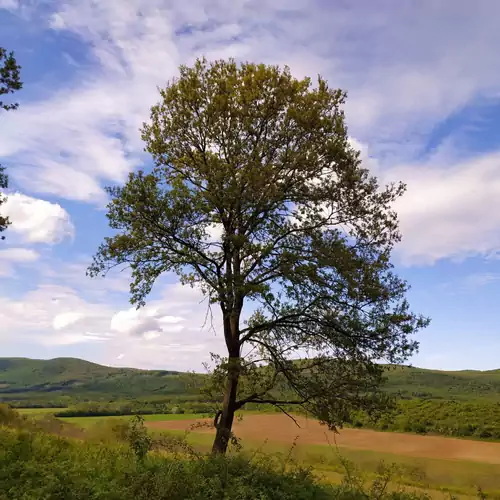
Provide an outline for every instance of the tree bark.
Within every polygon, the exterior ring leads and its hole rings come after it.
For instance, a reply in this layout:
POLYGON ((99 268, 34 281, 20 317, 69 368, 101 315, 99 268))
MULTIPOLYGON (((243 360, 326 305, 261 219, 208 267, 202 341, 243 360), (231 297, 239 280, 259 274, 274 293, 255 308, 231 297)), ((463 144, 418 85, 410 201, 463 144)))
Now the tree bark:
POLYGON ((216 434, 212 449, 212 454, 225 454, 231 437, 232 428, 236 406, 237 389, 239 376, 239 371, 240 357, 229 357, 229 362, 228 375, 225 394, 224 395, 222 412, 218 420, 216 428, 216 434))
POLYGON ((233 254, 229 250, 226 255, 226 280, 227 284, 226 299, 221 306, 224 318, 223 323, 225 343, 228 350, 228 363, 226 387, 224 394, 222 412, 216 426, 216 434, 212 449, 212 454, 225 454, 232 435, 232 427, 237 406, 237 390, 241 367, 240 348, 240 317, 243 304, 243 298, 238 289, 240 285, 240 265, 238 253, 233 254))

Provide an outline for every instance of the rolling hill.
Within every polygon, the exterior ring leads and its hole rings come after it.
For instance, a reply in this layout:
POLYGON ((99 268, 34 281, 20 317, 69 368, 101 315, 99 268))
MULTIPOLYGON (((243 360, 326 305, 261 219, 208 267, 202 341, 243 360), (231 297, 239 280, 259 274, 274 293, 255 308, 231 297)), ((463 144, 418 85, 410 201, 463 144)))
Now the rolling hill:
POLYGON ((471 400, 477 400, 486 399, 490 401, 500 401, 500 370, 482 371, 467 370, 459 371, 449 371, 431 370, 405 366, 397 368, 388 372, 387 388, 392 392, 396 392, 407 398, 436 399, 471 400))
MULTIPOLYGON (((0 401, 20 401, 24 400, 39 401, 55 400, 62 397, 81 400, 102 400, 148 398, 157 398, 175 396, 195 397, 198 388, 202 383, 204 376, 172 371, 147 370, 108 367, 75 358, 58 358, 50 360, 42 360, 23 358, 0 358, 0 401)), ((460 400, 464 401, 479 400, 500 401, 500 370, 490 371, 464 371, 450 372, 409 367, 397 367, 387 371, 388 380, 386 386, 388 391, 399 394, 404 398, 460 400)))
POLYGON ((83 400, 105 400, 176 395, 188 395, 200 380, 201 375, 194 375, 172 371, 146 370, 108 367, 75 358, 59 358, 48 360, 43 360, 24 358, 0 358, 0 401, 27 400, 54 400, 63 396, 83 400))

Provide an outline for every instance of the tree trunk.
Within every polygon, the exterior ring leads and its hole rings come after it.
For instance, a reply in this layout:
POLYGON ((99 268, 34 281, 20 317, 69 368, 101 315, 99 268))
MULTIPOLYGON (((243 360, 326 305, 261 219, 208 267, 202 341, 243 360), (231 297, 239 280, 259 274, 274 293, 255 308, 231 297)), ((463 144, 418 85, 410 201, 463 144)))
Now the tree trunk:
POLYGON ((227 383, 223 401, 223 405, 222 412, 216 426, 216 434, 212 449, 212 454, 225 454, 231 437, 232 428, 236 406, 236 398, 240 367, 240 357, 230 357, 229 359, 227 383))

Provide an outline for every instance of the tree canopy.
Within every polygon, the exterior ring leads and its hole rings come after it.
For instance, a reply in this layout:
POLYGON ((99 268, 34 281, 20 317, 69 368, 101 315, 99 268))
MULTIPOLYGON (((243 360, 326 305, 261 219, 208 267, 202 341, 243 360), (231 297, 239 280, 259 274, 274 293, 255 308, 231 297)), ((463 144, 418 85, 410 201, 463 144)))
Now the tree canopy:
POLYGON ((104 240, 89 271, 92 276, 103 273, 115 265, 128 264, 132 269, 131 302, 142 307, 157 278, 165 272, 175 271, 183 283, 200 286, 211 302, 220 305, 227 354, 219 359, 213 378, 223 392, 223 405, 215 421, 217 432, 213 451, 224 452, 230 439, 234 413, 248 403, 270 403, 284 410, 292 405, 306 409, 332 428, 342 424, 354 409, 376 410, 384 399, 380 390, 383 372, 378 362, 400 363, 418 348, 412 334, 426 326, 429 320, 411 311, 405 297, 409 286, 392 271, 391 251, 400 238, 396 213, 392 209, 393 202, 405 192, 404 184, 381 185, 361 163, 359 153, 350 144, 342 108, 347 94, 329 87, 325 79, 295 79, 288 68, 244 63, 198 60, 192 67, 181 66, 180 75, 160 91, 160 101, 152 108, 150 120, 143 126, 142 137, 155 163, 151 170, 131 173, 125 186, 109 188, 108 219, 117 234, 104 240))
MULTIPOLYGON (((16 92, 22 88, 22 83, 20 79, 20 68, 14 56, 13 52, 8 53, 4 48, 0 47, 0 110, 9 111, 17 108, 19 103, 8 103, 2 100, 4 95, 16 92)), ((0 188, 5 190, 8 186, 8 177, 5 173, 5 168, 0 165, 0 188)), ((0 232, 3 232, 10 223, 7 217, 0 215, 0 232)), ((5 196, 0 193, 0 206, 6 201, 5 196)))

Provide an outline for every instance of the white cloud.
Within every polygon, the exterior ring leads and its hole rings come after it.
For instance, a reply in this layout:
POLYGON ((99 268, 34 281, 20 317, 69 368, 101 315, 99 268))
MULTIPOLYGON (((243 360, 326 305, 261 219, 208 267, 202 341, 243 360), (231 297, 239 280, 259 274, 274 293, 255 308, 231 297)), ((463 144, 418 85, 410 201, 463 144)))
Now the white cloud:
POLYGON ((223 234, 224 229, 222 224, 218 223, 214 223, 207 227, 208 236, 210 242, 216 243, 220 242, 223 234))
POLYGON ((11 224, 8 229, 9 233, 13 233, 19 236, 22 241, 30 243, 40 243, 53 244, 61 242, 66 237, 73 237, 74 233, 74 227, 66 210, 58 204, 35 198, 19 193, 8 194, 7 200, 2 208, 2 213, 9 217, 11 224))
POLYGON ((182 331, 185 327, 180 323, 184 318, 173 316, 163 315, 160 310, 149 307, 140 309, 132 308, 118 312, 111 318, 111 329, 120 333, 132 336, 142 336, 147 339, 154 338, 162 333, 176 333, 182 331))
MULTIPOLYGON (((35 288, 26 292, 19 299, 13 299, 6 297, 0 297, 0 337, 5 338, 16 339, 26 336, 41 344, 56 345, 60 343, 68 343, 69 334, 80 335, 80 339, 87 337, 91 340, 96 332, 100 330, 100 325, 112 313, 106 305, 87 302, 80 297, 75 290, 70 287, 53 285, 40 285, 35 288), (76 321, 77 317, 86 321, 76 321)), ((105 334, 106 330, 101 331, 105 334)))
POLYGON ((0 276, 6 277, 9 276, 11 277, 15 275, 15 268, 19 265, 28 265, 38 260, 40 255, 33 249, 14 247, 9 247, 0 250, 0 276))
POLYGON ((220 331, 220 320, 218 310, 213 311, 213 320, 207 320, 207 310, 199 291, 176 284, 164 286, 158 299, 152 300, 144 309, 122 309, 123 306, 85 300, 73 287, 52 285, 40 285, 16 299, 0 297, 0 338, 5 342, 24 339, 35 345, 41 345, 53 348, 78 344, 98 344, 100 348, 94 351, 94 359, 105 364, 112 364, 125 358, 130 366, 185 370, 194 368, 200 370, 204 361, 209 361, 209 352, 222 352, 223 340, 221 335, 215 335, 213 331, 220 331))
POLYGON ((50 261, 41 262, 36 268, 39 273, 44 283, 59 284, 64 284, 72 287, 88 296, 92 296, 95 300, 104 301, 108 301, 110 293, 117 294, 123 293, 128 294, 131 276, 130 269, 114 269, 109 271, 106 277, 99 277, 91 278, 85 274, 92 261, 91 256, 80 256, 72 262, 62 261, 57 260, 54 256, 50 261))
POLYGON ((68 312, 60 313, 54 317, 52 324, 55 330, 60 330, 66 327, 74 324, 85 317, 83 313, 79 312, 70 311, 68 312))
POLYGON ((39 257, 39 253, 33 250, 25 248, 21 248, 9 247, 0 250, 0 261, 17 262, 31 262, 36 261, 39 257))
POLYGON ((18 9, 19 4, 18 0, 0 0, 0 9, 13 10, 15 10, 17 7, 18 9))
POLYGON ((439 154, 436 160, 431 159, 424 164, 397 167, 385 173, 387 177, 404 180, 408 186, 408 192, 396 203, 395 208, 399 215, 403 241, 398 247, 397 251, 404 264, 431 264, 440 259, 449 258, 462 259, 470 256, 485 255, 500 251, 500 153, 493 153, 461 162, 439 163, 439 154))
POLYGON ((109 341, 108 337, 90 333, 64 333, 56 336, 52 336, 48 335, 41 338, 39 343, 45 346, 66 346, 78 344, 91 343, 100 343, 104 342, 109 341))
POLYGON ((500 281, 500 274, 496 273, 488 272, 480 272, 468 275, 463 281, 463 288, 467 290, 475 290, 481 287, 493 284, 500 281))
POLYGON ((126 360, 123 364, 136 367, 184 370, 189 369, 202 370, 202 363, 210 360, 209 352, 224 353, 224 341, 221 332, 220 310, 214 306, 211 316, 207 308, 207 303, 198 289, 176 283, 163 286, 157 298, 151 300, 145 308, 138 311, 134 309, 124 309, 114 314, 111 320, 114 339, 106 343, 100 354, 100 361, 117 364, 117 361, 126 360))

